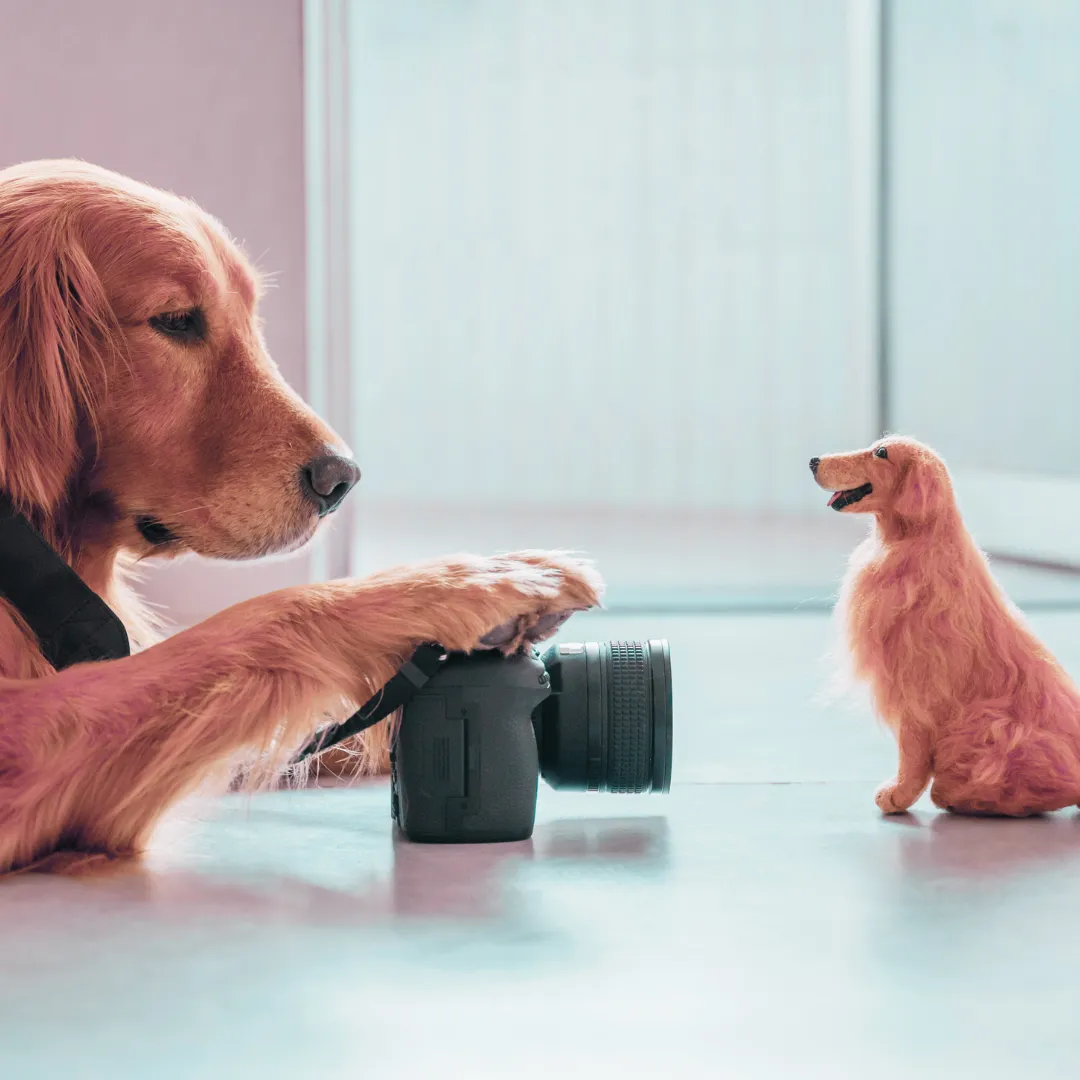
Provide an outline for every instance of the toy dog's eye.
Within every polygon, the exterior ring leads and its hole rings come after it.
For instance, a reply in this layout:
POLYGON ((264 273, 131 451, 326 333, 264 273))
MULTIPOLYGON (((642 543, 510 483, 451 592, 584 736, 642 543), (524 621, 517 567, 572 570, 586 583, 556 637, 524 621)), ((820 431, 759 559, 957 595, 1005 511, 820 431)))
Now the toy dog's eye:
POLYGON ((880 459, 888 459, 888 454, 886 446, 879 446, 873 450, 874 456, 880 459))

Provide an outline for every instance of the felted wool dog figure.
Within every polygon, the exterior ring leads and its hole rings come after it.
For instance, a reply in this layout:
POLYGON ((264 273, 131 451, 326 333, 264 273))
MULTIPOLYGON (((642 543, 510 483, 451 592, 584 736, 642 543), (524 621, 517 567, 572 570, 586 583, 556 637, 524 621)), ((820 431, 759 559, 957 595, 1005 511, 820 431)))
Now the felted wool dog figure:
POLYGON ((930 796, 937 806, 957 813, 1022 816, 1052 811, 1080 803, 1080 692, 999 586, 960 517, 947 467, 935 452, 910 438, 889 437, 861 451, 811 459, 810 467, 819 486, 834 492, 828 504, 839 512, 872 514, 872 532, 853 554, 837 607, 846 631, 855 678, 869 684, 877 712, 896 735, 899 752, 898 775, 876 793, 877 806, 887 814, 906 811, 933 780, 930 796))

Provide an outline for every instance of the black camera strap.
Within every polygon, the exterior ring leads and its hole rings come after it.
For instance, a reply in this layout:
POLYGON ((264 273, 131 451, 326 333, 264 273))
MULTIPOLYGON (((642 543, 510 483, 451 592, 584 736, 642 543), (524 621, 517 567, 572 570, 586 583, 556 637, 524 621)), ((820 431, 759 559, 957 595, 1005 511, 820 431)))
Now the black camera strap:
POLYGON ((346 720, 320 730, 293 758, 294 764, 328 749, 374 725, 408 703, 439 669, 446 655, 445 649, 435 644, 421 645, 384 687, 346 720))
MULTIPOLYGON (((42 653, 57 671, 80 662, 123 658, 130 655, 130 644, 124 624, 100 597, 67 565, 4 493, 0 492, 0 593, 17 610, 38 639, 42 653)), ((437 644, 423 644, 378 693, 345 721, 320 730, 293 759, 297 762, 327 749, 368 728, 408 703, 440 667, 447 651, 437 644)))
POLYGON ((57 671, 80 662, 123 658, 130 654, 129 640, 123 623, 101 598, 68 566, 23 515, 17 511, 6 494, 0 492, 0 592, 20 614, 37 637, 43 654, 57 671))

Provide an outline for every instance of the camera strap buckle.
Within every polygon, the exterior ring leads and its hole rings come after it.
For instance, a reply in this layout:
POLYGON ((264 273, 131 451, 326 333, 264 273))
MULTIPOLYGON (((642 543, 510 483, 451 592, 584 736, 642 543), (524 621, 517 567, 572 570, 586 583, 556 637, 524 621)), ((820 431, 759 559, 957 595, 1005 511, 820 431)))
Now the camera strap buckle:
MULTIPOLYGON (((417 689, 422 688, 428 681, 436 668, 429 672, 425 671, 414 662, 415 654, 414 658, 405 662, 399 670, 398 675, 403 677, 409 681, 417 689)), ((425 646, 421 648, 429 648, 429 646, 425 646)))

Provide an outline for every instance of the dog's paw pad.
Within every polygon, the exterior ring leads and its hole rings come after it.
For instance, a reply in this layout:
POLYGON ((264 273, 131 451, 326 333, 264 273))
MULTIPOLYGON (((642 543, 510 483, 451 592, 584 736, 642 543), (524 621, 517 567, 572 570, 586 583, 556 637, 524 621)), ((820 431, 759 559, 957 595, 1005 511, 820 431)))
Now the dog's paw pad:
POLYGON ((564 611, 546 614, 538 617, 519 616, 506 621, 485 635, 480 643, 483 647, 511 650, 541 641, 551 636, 570 618, 574 611, 564 611))

